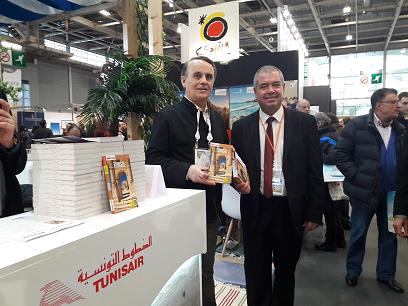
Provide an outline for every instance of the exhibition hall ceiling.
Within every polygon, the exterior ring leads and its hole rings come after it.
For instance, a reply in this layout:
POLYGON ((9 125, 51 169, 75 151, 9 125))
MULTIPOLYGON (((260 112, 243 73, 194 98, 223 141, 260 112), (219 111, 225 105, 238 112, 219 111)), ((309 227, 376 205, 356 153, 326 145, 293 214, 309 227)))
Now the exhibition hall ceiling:
MULTIPOLYGON (((408 46, 408 1, 400 0, 268 0, 242 0, 239 5, 240 11, 240 43, 243 53, 249 53, 266 50, 266 46, 273 50, 277 49, 277 25, 271 22, 271 17, 275 17, 277 13, 277 7, 287 5, 290 13, 307 46, 310 56, 318 56, 401 48, 408 46), (350 12, 343 13, 344 7, 350 7, 350 12), (348 34, 350 40, 345 39, 348 34)), ((29 29, 42 41, 46 39, 66 44, 68 42, 70 46, 105 55, 109 51, 122 49, 122 28, 120 12, 120 1, 111 0, 94 6, 63 14, 53 15, 27 23, 14 24, 9 28, 10 34, 19 39, 29 29), (106 16, 99 13, 103 9, 111 14, 106 16)), ((180 59, 180 35, 177 31, 179 23, 188 24, 188 9, 226 2, 219 0, 166 0, 162 2, 163 10, 164 54, 176 59, 180 59)), ((36 49, 31 46, 33 53, 36 49)))

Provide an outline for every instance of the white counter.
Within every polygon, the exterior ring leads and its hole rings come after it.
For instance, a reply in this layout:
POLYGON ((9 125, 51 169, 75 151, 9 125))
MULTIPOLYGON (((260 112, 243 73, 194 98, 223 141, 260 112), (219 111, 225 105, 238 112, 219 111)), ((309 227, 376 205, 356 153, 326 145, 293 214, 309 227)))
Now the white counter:
POLYGON ((202 191, 167 189, 167 196, 142 202, 138 208, 117 214, 106 213, 85 219, 81 225, 27 242, 0 240, 0 306, 15 306, 48 305, 65 299, 66 304, 91 306, 96 305, 139 305, 150 305, 162 287, 179 266, 189 258, 206 251, 205 193, 202 191))

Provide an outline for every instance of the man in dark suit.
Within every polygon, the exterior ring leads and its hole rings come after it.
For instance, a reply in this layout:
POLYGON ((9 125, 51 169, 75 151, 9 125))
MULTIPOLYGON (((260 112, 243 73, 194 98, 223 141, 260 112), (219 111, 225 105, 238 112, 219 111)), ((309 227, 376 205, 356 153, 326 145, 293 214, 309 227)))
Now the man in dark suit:
POLYGON ((283 108, 282 103, 285 85, 282 72, 274 66, 263 66, 254 75, 254 89, 260 110, 234 123, 232 131, 232 143, 247 167, 249 174, 249 183, 234 186, 241 194, 241 214, 243 227, 245 251, 245 268, 246 286, 249 306, 273 305, 288 306, 294 304, 295 270, 301 251, 303 230, 314 230, 321 222, 323 206, 323 187, 322 160, 316 122, 313 116, 283 108), (274 283, 272 286, 272 252, 275 269, 274 283))
POLYGON ((208 169, 195 165, 195 148, 209 148, 209 142, 228 143, 225 123, 220 115, 210 108, 208 99, 212 91, 216 75, 216 69, 214 63, 206 57, 196 57, 189 60, 184 66, 181 73, 181 81, 186 93, 181 102, 167 108, 160 112, 156 118, 153 126, 151 138, 146 153, 146 163, 161 165, 167 188, 201 189, 206 191, 207 244, 207 251, 202 257, 203 305, 215 306, 215 296, 213 274, 213 268, 216 244, 217 231, 219 218, 217 212, 221 211, 221 204, 222 186, 209 180, 208 169))

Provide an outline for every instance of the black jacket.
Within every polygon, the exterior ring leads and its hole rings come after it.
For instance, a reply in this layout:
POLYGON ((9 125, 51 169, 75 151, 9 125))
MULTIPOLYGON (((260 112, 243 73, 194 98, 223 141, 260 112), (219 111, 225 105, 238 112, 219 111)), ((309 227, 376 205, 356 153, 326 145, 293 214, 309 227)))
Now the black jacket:
MULTIPOLYGON (((377 208, 379 195, 382 193, 380 164, 382 139, 374 123, 374 116, 371 110, 369 114, 357 117, 352 120, 346 125, 341 134, 336 146, 336 164, 345 177, 343 187, 346 194, 350 197, 353 204, 358 202, 373 208, 377 208)), ((397 169, 399 166, 402 158, 401 154, 405 147, 403 139, 405 132, 405 128, 398 120, 394 120, 391 126, 396 133, 397 141, 397 147, 396 151, 397 157, 397 169)))
MULTIPOLYGON (((206 190, 206 205, 207 221, 215 221, 217 216, 216 212, 221 212, 222 185, 210 186, 195 183, 186 180, 186 175, 189 167, 195 163, 194 157, 195 135, 197 128, 197 111, 195 106, 184 97, 181 102, 166 108, 159 113, 155 120, 152 130, 151 138, 146 151, 146 164, 152 164, 161 165, 166 185, 166 187, 172 188, 195 189, 206 190)), ((219 143, 229 143, 228 137, 226 131, 226 124, 218 113, 210 108, 210 116, 213 139, 212 142, 219 143)), ((201 117, 199 128, 200 136, 199 147, 203 148, 208 146, 207 136, 208 130, 208 126, 201 117)))
POLYGON ((401 155, 402 156, 400 162, 398 169, 398 180, 397 178, 398 183, 397 190, 395 198, 394 207, 394 215, 403 215, 408 216, 408 134, 406 131, 404 141, 405 144, 404 151, 401 155))
POLYGON ((320 139, 320 147, 321 147, 323 163, 329 165, 335 165, 336 163, 335 152, 335 144, 333 144, 328 141, 323 141, 322 143, 322 138, 324 137, 328 137, 332 139, 333 141, 337 142, 336 128, 332 125, 328 125, 318 130, 319 135, 320 139))
POLYGON ((24 144, 18 144, 10 150, 8 150, 0 146, 0 158, 3 165, 6 184, 6 197, 3 210, 3 217, 12 215, 24 212, 24 210, 21 192, 19 183, 16 177, 17 174, 21 173, 24 169, 26 164, 27 156, 24 144))
MULTIPOLYGON (((285 183, 293 227, 297 233, 302 234, 302 226, 305 221, 311 221, 315 223, 321 223, 324 202, 322 164, 321 152, 317 130, 317 125, 314 117, 300 112, 285 109, 283 160, 282 170, 284 175, 285 183)), ((260 162, 260 151, 259 113, 258 111, 234 123, 232 131, 232 144, 247 167, 250 179, 251 192, 241 196, 241 215, 244 228, 256 229, 259 210, 260 180, 261 167, 260 162)))

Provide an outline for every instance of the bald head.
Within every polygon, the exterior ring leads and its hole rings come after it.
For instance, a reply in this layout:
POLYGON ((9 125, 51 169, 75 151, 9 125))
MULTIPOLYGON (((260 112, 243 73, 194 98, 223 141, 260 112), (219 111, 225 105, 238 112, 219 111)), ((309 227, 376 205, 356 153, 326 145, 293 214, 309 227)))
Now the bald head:
POLYGON ((301 112, 303 112, 309 114, 310 112, 310 102, 308 100, 304 99, 300 99, 297 104, 296 107, 297 110, 301 112))

